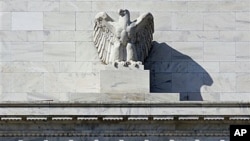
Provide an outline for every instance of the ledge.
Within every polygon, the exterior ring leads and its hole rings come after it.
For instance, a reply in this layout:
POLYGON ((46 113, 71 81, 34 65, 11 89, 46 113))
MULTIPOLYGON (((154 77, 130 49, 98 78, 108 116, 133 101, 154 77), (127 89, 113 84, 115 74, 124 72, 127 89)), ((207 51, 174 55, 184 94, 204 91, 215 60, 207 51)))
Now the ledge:
POLYGON ((0 102, 0 108, 3 107, 219 107, 237 108, 250 107, 250 102, 238 102, 240 101, 232 102, 227 102, 207 101, 188 101, 168 102, 149 102, 145 101, 139 102, 130 102, 118 101, 98 102, 88 102, 68 101, 3 101, 5 102, 0 102))
POLYGON ((34 116, 71 116, 115 116, 113 115, 122 116, 178 116, 191 116, 187 118, 198 116, 204 117, 207 116, 214 116, 212 117, 221 116, 234 116, 237 120, 237 116, 245 117, 249 118, 250 114, 250 103, 228 102, 199 102, 195 101, 189 102, 185 101, 181 102, 155 103, 135 102, 137 103, 92 103, 70 102, 41 101, 33 101, 31 102, 4 102, 0 103, 0 116, 13 116, 18 115, 27 116, 25 115, 34 116))

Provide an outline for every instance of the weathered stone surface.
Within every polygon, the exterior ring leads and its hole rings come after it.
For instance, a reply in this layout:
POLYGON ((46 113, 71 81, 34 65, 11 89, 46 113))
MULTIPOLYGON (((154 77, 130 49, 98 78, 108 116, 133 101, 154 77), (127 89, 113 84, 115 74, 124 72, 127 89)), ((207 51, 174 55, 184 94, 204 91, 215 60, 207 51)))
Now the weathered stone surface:
POLYGON ((250 28, 249 18, 250 12, 250 2, 246 0, 242 0, 230 1, 226 0, 214 1, 193 0, 181 1, 164 1, 160 0, 152 1, 136 1, 132 0, 84 1, 80 0, 76 1, 68 0, 55 1, 43 0, 0 0, 0 60, 1 72, 0 76, 1 82, 1 91, 10 98, 20 94, 32 92, 32 90, 39 91, 39 93, 34 92, 34 100, 40 93, 43 100, 44 95, 57 100, 68 98, 68 93, 98 92, 101 89, 98 81, 99 71, 105 69, 99 60, 98 53, 93 43, 93 37, 94 17, 98 12, 103 11, 107 12, 113 19, 118 19, 117 9, 127 9, 131 12, 131 22, 145 12, 151 12, 154 17, 154 41, 158 42, 158 45, 154 46, 145 61, 145 69, 150 71, 150 90, 153 94, 154 92, 171 93, 181 93, 182 100, 225 101, 231 101, 236 99, 239 101, 246 101, 245 97, 250 92, 248 88, 248 76, 249 70, 250 48, 249 32, 250 28), (45 80, 44 84, 27 81, 24 88, 15 88, 11 87, 28 79, 23 77, 30 74, 29 80, 37 80, 37 76, 31 73, 43 74, 38 79, 45 80), (97 75, 95 76, 83 77, 84 73, 88 75, 92 73, 97 75), (8 80, 13 80, 13 76, 18 76, 16 83, 8 80), (49 76, 53 76, 53 81, 48 84, 49 76), (58 79, 62 76, 70 80, 58 79), (60 86, 66 86, 59 92, 60 86), (232 95, 244 95, 236 98, 232 95), (55 85, 55 91, 50 90, 55 85), (9 93, 13 88, 14 93, 9 93), (84 84, 76 84, 77 81, 84 84), (192 85, 187 82, 193 81, 192 85), (15 74, 20 72, 20 76, 15 74))
POLYGON ((75 42, 44 42, 44 49, 43 47, 44 53, 44 61, 62 61, 75 61, 76 57, 76 51, 75 42))
POLYGON ((0 12, 0 19, 3 19, 1 21, 2 23, 0 25, 0 30, 10 30, 11 28, 11 13, 9 12, 0 12))
POLYGON ((149 85, 150 87, 149 80, 149 71, 147 70, 101 70, 100 73, 100 92, 103 93, 141 93, 143 94, 148 93, 150 92, 149 85))
POLYGON ((13 12, 12 15, 12 30, 43 30, 43 13, 41 12, 13 12))
POLYGON ((75 30, 75 17, 76 17, 74 12, 44 12, 43 16, 44 24, 44 30, 75 30))
MULTIPOLYGON (((144 1, 126 0, 24 0, 0 0, 0 140, 7 141, 26 141, 30 140, 45 141, 63 140, 68 141, 84 140, 95 141, 139 141, 229 141, 229 124, 249 124, 249 115, 250 77, 249 73, 250 49, 250 2, 246 0, 181 0, 175 1, 165 0, 144 1), (139 68, 116 68, 112 70, 101 63, 96 49, 93 43, 93 34, 94 16, 100 11, 106 11, 111 17, 118 18, 116 10, 126 8, 131 11, 131 20, 135 20, 140 15, 145 12, 151 12, 154 16, 155 31, 154 40, 159 43, 155 44, 145 62, 145 68, 139 64, 139 68), (112 75, 117 69, 121 69, 122 73, 115 76, 131 82, 126 75, 130 75, 137 79, 136 84, 129 87, 119 87, 125 92, 133 87, 133 93, 100 93, 100 71, 109 71, 108 75, 112 75), (142 88, 149 91, 149 75, 150 77, 150 92, 140 93, 135 88, 141 84, 145 84, 142 88)), ((114 79, 110 76, 107 80, 114 79)), ((105 79, 104 84, 108 84, 105 79)))

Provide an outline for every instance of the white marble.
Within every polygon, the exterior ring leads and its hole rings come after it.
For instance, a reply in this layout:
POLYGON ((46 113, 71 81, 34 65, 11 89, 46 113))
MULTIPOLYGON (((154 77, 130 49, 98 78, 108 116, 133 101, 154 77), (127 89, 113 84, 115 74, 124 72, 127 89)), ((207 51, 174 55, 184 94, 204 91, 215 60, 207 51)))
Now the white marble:
POLYGON ((201 89, 202 92, 238 92, 240 91, 236 90, 236 86, 243 86, 241 85, 237 85, 239 84, 236 80, 238 79, 236 74, 234 73, 211 73, 209 74, 211 78, 207 75, 204 75, 204 81, 206 81, 208 79, 213 79, 213 84, 210 86, 203 86, 201 89))
POLYGON ((4 92, 4 90, 1 94, 1 101, 10 101, 14 102, 23 101, 28 101, 27 97, 27 93, 17 93, 9 92, 11 93, 7 92, 4 92))
POLYGON ((76 80, 75 91, 79 93, 84 93, 91 92, 93 93, 100 92, 100 85, 99 85, 101 80, 100 79, 100 74, 95 72, 91 72, 93 73, 77 73, 76 75, 75 82, 76 80))
POLYGON ((0 38, 3 43, 4 41, 4 44, 9 44, 6 42, 14 42, 23 41, 27 41, 27 32, 23 31, 14 31, 2 30, 4 31, 0 31, 0 38))
POLYGON ((237 12, 236 15, 236 30, 245 30, 243 31, 247 30, 250 30, 250 12, 237 12))
POLYGON ((143 93, 149 93, 149 71, 145 70, 101 70, 100 73, 100 92, 103 93, 143 93))
POLYGON ((100 61, 99 57, 98 56, 97 50, 94 46, 94 43, 92 42, 76 42, 76 61, 89 61, 93 62, 100 61))
POLYGON ((219 41, 220 37, 219 31, 200 31, 186 30, 188 31, 182 30, 175 30, 165 31, 159 30, 161 31, 156 31, 154 34, 154 38, 156 38, 158 42, 181 42, 186 41, 193 42, 210 41, 219 41))
POLYGON ((237 90, 239 91, 243 91, 236 94, 234 93, 228 93, 224 92, 226 93, 221 93, 220 96, 220 101, 225 101, 229 102, 227 101, 234 102, 236 101, 241 102, 248 102, 250 97, 250 95, 247 91, 247 93, 244 93, 244 89, 246 91, 244 88, 240 89, 239 87, 237 88, 241 90, 237 90))
POLYGON ((102 94, 100 96, 101 101, 106 102, 104 101, 109 101, 124 103, 131 103, 144 102, 146 101, 145 97, 145 93, 128 93, 130 92, 126 93, 109 93, 111 92, 107 93, 109 92, 102 94))
MULTIPOLYGON (((168 103, 171 105, 166 104, 166 106, 160 106, 154 107, 156 106, 144 107, 88 107, 84 107, 79 106, 75 107, 53 107, 48 108, 48 105, 43 107, 32 107, 14 108, 16 107, 1 108, 0 115, 12 116, 15 115, 43 116, 48 114, 55 117, 60 115, 65 116, 66 112, 69 117, 74 116, 83 116, 82 113, 85 113, 85 115, 93 115, 91 116, 106 115, 108 116, 117 115, 135 117, 148 117, 148 115, 166 116, 166 114, 169 116, 189 116, 187 117, 198 115, 202 117, 206 117, 206 119, 217 120, 223 120, 224 116, 228 116, 232 115, 237 116, 245 116, 245 112, 249 112, 249 109, 247 108, 240 107, 240 105, 231 107, 228 111, 228 107, 221 107, 211 106, 212 103, 204 103, 210 105, 209 107, 200 103, 190 103, 190 105, 179 106, 173 107, 173 104, 177 105, 182 103, 178 103, 173 102, 173 103, 168 103), (196 104, 196 106, 193 105, 196 104)), ((53 101, 49 103, 53 106, 53 101)), ((226 106, 226 103, 221 104, 225 104, 224 106, 226 106)), ((218 104, 217 102, 213 104, 218 104)))
POLYGON ((13 73, 7 74, 9 73, 5 73, 1 74, 1 91, 2 93, 6 93, 7 95, 4 96, 6 96, 11 98, 11 99, 15 98, 15 94, 19 95, 20 92, 20 98, 15 99, 14 101, 18 101, 18 100, 22 101, 22 96, 25 100, 27 97, 28 96, 23 96, 22 94, 26 95, 27 92, 43 92, 43 73, 13 73), (9 94, 7 94, 8 92, 9 94), (19 79, 16 79, 17 78, 19 79))
POLYGON ((10 29, 15 30, 43 30, 43 13, 41 12, 13 12, 12 15, 12 28, 10 29))
POLYGON ((148 55, 150 51, 153 38, 154 28, 154 19, 152 14, 148 12, 141 15, 134 21, 131 21, 130 14, 129 10, 125 9, 119 9, 118 12, 119 17, 117 21, 112 19, 106 12, 101 12, 96 14, 95 19, 95 25, 93 34, 94 34, 93 40, 94 44, 98 51, 98 54, 101 60, 105 64, 116 64, 114 65, 123 64, 126 66, 131 65, 135 67, 143 63, 145 59, 148 55))
POLYGON ((123 3, 124 2, 118 1, 113 1, 111 5, 110 2, 106 1, 93 1, 92 4, 92 11, 98 11, 96 12, 105 11, 117 11, 117 9, 119 9, 124 8, 123 3))
POLYGON ((76 51, 75 42, 44 42, 44 61, 75 61, 76 59, 75 53, 76 51))
POLYGON ((87 73, 86 72, 90 73, 94 71, 93 68, 93 63, 91 62, 60 62, 59 67, 59 71, 62 72, 83 72, 87 73))
POLYGON ((250 61, 250 42, 236 42, 236 61, 250 61))
POLYGON ((144 70, 144 65, 141 64, 136 66, 136 67, 132 65, 125 66, 122 64, 118 64, 115 66, 111 64, 107 65, 106 65, 99 69, 101 70, 105 69, 103 70, 114 70, 121 71, 126 70, 129 71, 127 70, 135 71, 140 70, 144 70))
POLYGON ((172 19, 172 29, 175 30, 203 30, 203 15, 198 13, 188 13, 185 12, 181 13, 173 13, 175 14, 172 19))
POLYGON ((250 81, 250 77, 249 73, 237 73, 236 77, 236 81, 237 85, 236 88, 238 92, 245 92, 245 93, 249 92, 250 87, 248 86, 250 85, 248 85, 250 81))
POLYGON ((250 63, 245 61, 241 62, 220 62, 220 66, 219 69, 220 67, 220 72, 242 72, 240 73, 249 72, 250 70, 250 63))
POLYGON ((172 14, 170 13, 154 12, 151 13, 154 15, 154 19, 155 23, 158 23, 154 25, 155 30, 158 31, 167 31, 172 29, 172 21, 171 23, 172 19, 172 14), (170 22, 162 22, 162 20, 167 20, 170 22))
POLYGON ((29 1, 28 4, 28 11, 59 11, 60 9, 60 3, 57 1, 29 1))
MULTIPOLYGON (((43 31, 43 35, 40 35, 40 33, 34 32, 28 32, 28 40, 32 39, 36 37, 40 39, 37 40, 41 40, 49 42, 61 41, 68 42, 75 41, 79 41, 92 42, 93 38, 92 33, 92 31, 81 30, 73 31, 69 30, 63 31, 65 30, 60 31, 56 31, 46 30, 47 31, 43 31), (35 36, 31 37, 29 36, 33 35, 35 36), (29 35, 30 33, 31 35, 29 35)), ((85 25, 80 25, 83 26, 85 25)), ((92 30, 92 27, 91 28, 92 30)))
POLYGON ((203 43, 201 42, 173 42, 168 45, 172 46, 175 50, 177 50, 176 52, 172 51, 172 61, 190 61, 192 58, 195 61, 202 61, 203 59, 203 43), (188 56, 184 55, 187 54, 188 54, 188 56))
MULTIPOLYGON (((249 43, 250 39, 249 40, 250 36, 250 32, 248 31, 221 31, 220 34, 220 40, 222 41, 226 41, 230 42, 234 41, 239 42, 246 42, 248 41, 249 43)), ((247 28, 246 30, 248 30, 247 28)))
POLYGON ((225 12, 231 11, 229 12, 236 11, 250 11, 249 9, 250 5, 250 2, 248 1, 244 1, 238 0, 240 1, 235 1, 221 2, 220 11, 227 11, 225 12))
POLYGON ((56 39, 53 41, 56 41, 69 42, 76 41, 75 38, 77 37, 76 32, 77 31, 56 31, 54 32, 59 32, 57 33, 59 34, 55 33, 56 37, 55 35, 56 39))
POLYGON ((183 11, 187 11, 188 7, 187 6, 188 3, 184 1, 146 1, 142 3, 142 2, 137 1, 133 2, 129 1, 125 1, 124 6, 129 8, 134 11, 163 11, 170 12, 183 11), (153 7, 151 6, 154 5, 153 7))
MULTIPOLYGON (((64 86, 69 88, 65 88, 61 91, 69 91, 70 86, 65 83, 61 85, 60 84, 54 85, 54 89, 50 90, 53 92, 50 92, 46 84, 47 84, 47 77, 45 77, 45 92, 10 92, 10 86, 8 90, 7 84, 3 85, 5 89, 1 89, 2 93, 0 93, 1 102, 8 102, 6 101, 15 102, 41 102, 45 101, 58 102, 65 102, 88 103, 99 103, 97 104, 106 103, 125 103, 123 104, 129 103, 134 104, 138 103, 153 104, 162 103, 175 102, 179 101, 180 98, 179 93, 149 93, 145 94, 139 93, 129 93, 131 94, 123 93, 101 93, 100 94, 99 89, 93 90, 89 89, 84 83, 80 87, 84 89, 82 92, 68 92, 64 93, 60 92, 60 89, 55 88, 58 87, 64 86)), ((8 76, 2 76, 5 77, 1 80, 6 80, 8 76)), ((50 79, 52 82, 53 83, 53 79, 50 79)), ((75 87, 72 84, 71 87, 75 87)), ((8 79, 11 80, 11 78, 8 79)))
POLYGON ((28 31, 27 34, 27 41, 34 41, 32 42, 41 41, 39 42, 44 41, 43 31, 28 31))
POLYGON ((249 124, 249 106, 250 90, 249 85, 250 77, 249 73, 250 69, 250 1, 246 0, 148 0, 144 1, 126 0, 0 0, 0 117, 1 121, 0 134, 9 133, 19 137, 0 137, 0 140, 12 141, 41 140, 47 141, 54 140, 74 141, 79 140, 103 141, 114 140, 135 141, 139 140, 150 141, 229 141, 229 136, 228 128, 230 124, 249 124), (101 11, 106 11, 114 20, 118 19, 117 10, 127 8, 131 11, 131 20, 135 19, 145 12, 151 12, 154 16, 155 31, 153 40, 159 43, 153 47, 145 64, 146 72, 142 65, 138 69, 129 67, 121 69, 121 65, 112 70, 101 63, 97 51, 93 43, 93 36, 94 16, 101 11), (112 89, 107 85, 113 82, 115 75, 119 83, 122 78, 128 82, 134 81, 134 85, 126 86, 112 89), (105 84, 111 93, 100 93, 101 84, 105 84), (101 137, 94 136, 100 131, 106 133, 101 137), (147 87, 146 91, 141 92, 137 89, 147 87), (57 133, 64 137, 51 137, 57 133), (8 104, 21 105, 22 107, 9 106, 8 104), (27 133, 29 138, 20 134, 27 133), (34 133, 46 133, 42 136, 34 133), (103 79, 102 71, 106 71, 103 79), (128 94, 129 90, 135 91, 128 94), (47 127, 52 125, 53 129, 47 127), (61 133, 62 129, 66 134, 61 133), (130 80, 128 76, 133 76, 130 80))
POLYGON ((43 61, 43 43, 41 42, 11 42, 11 61, 43 61))
MULTIPOLYGON (((1 76, 0 79, 0 92, 2 93, 6 92, 11 91, 12 76, 11 74, 7 73, 1 73, 0 76, 1 76)), ((1 95, 2 97, 2 94, 1 95)))
POLYGON ((0 42, 0 61, 11 61, 11 43, 9 42, 0 42))
POLYGON ((0 65, 0 72, 5 73, 15 73, 36 72, 59 72, 59 63, 57 62, 36 62, 32 61, 34 62, 2 62, 0 65))
MULTIPOLYGON (((217 31, 186 31, 187 33, 185 34, 186 36, 184 37, 187 37, 179 40, 180 41, 182 40, 186 41, 184 40, 191 41, 219 41, 219 32, 217 31)), ((185 33, 185 30, 184 32, 185 33)))
MULTIPOLYGON (((94 17, 98 12, 103 11, 107 12, 116 22, 119 17, 116 10, 127 8, 130 12, 132 21, 145 12, 151 12, 154 16, 154 41, 159 43, 151 49, 150 55, 145 63, 145 69, 150 70, 150 92, 163 92, 163 98, 159 96, 152 98, 160 100, 169 100, 164 95, 166 93, 181 93, 179 98, 188 97, 192 100, 197 100, 197 96, 200 96, 200 100, 207 101, 247 101, 243 98, 248 96, 249 91, 248 84, 248 80, 250 52, 250 41, 249 34, 250 26, 249 21, 250 9, 250 2, 246 0, 218 0, 207 1, 201 0, 174 1, 150 0, 146 1, 124 0, 111 0, 105 1, 92 0, 0 0, 0 70, 2 97, 9 101, 12 97, 16 97, 21 100, 60 100, 64 101, 71 99, 86 101, 94 101, 102 99, 113 101, 123 100, 136 102, 147 99, 144 95, 136 94, 132 94, 124 98, 121 93, 119 97, 114 94, 86 94, 87 92, 98 93, 100 89, 100 75, 98 71, 108 69, 101 62, 99 58, 98 53, 93 43, 93 35, 94 17), (38 82, 36 86, 32 81, 33 73, 43 73, 44 76, 39 76, 44 80, 44 86, 38 82), (14 88, 13 87, 28 79, 30 73, 32 74, 27 86, 14 88), (13 82, 13 76, 17 77, 18 82, 13 82), (24 76, 16 75, 16 73, 23 73, 24 76), (80 84, 75 84, 77 80, 80 84), (189 85, 190 81, 195 81, 189 85)), ((123 70, 133 70, 135 69, 127 68, 123 70)))
POLYGON ((235 51, 235 42, 204 42, 204 61, 235 61, 236 58, 235 57, 236 52, 235 51))
POLYGON ((235 18, 235 14, 233 13, 207 13, 205 14, 204 15, 204 29, 207 30, 234 30, 235 28, 235 22, 236 24, 235 18))
POLYGON ((220 7, 221 3, 217 1, 208 1, 210 2, 206 1, 189 1, 188 4, 188 11, 193 12, 216 12, 220 11, 220 7))
POLYGON ((101 100, 105 101, 105 99, 103 99, 108 97, 101 96, 104 94, 98 93, 88 93, 84 92, 86 93, 73 93, 69 94, 70 96, 69 102, 70 101, 83 102, 87 102, 88 104, 88 102, 92 103, 98 101, 103 101, 101 100), (103 97, 105 98, 102 98, 103 97))
POLYGON ((19 11, 17 12, 22 11, 27 11, 27 7, 28 1, 13 0, 9 1, 7 0, 3 0, 1 1, 0 2, 0 11, 8 11, 10 12, 15 11, 19 11))
POLYGON ((201 95, 204 101, 220 101, 221 100, 220 97, 221 95, 220 94, 222 93, 216 92, 211 93, 213 92, 202 92, 201 95))
POLYGON ((82 11, 80 12, 85 11, 91 11, 92 6, 90 5, 93 4, 89 1, 64 1, 66 2, 62 1, 60 3, 60 11, 80 11, 78 12, 82 11))
POLYGON ((179 93, 151 93, 149 94, 145 94, 145 99, 146 101, 150 101, 152 103, 161 103, 171 101, 169 102, 178 101, 180 100, 180 96, 179 93))
POLYGON ((77 13, 76 16, 76 29, 79 30, 93 30, 94 25, 93 22, 94 17, 93 13, 89 12, 85 12, 83 13, 77 13))
POLYGON ((97 73, 46 73, 44 76, 44 91, 50 93, 52 92, 57 93, 73 93, 77 92, 78 93, 99 92, 99 83, 100 85, 99 74, 97 73))
POLYGON ((9 12, 0 12, 0 20, 1 18, 0 26, 0 30, 10 30, 11 28, 11 13, 9 12))
POLYGON ((85 41, 92 42, 93 38, 93 36, 92 31, 76 31, 75 34, 75 41, 85 41))
POLYGON ((59 34, 60 36, 60 31, 45 30, 43 32, 43 41, 50 42, 60 41, 60 37, 59 34))
POLYGON ((76 17, 74 12, 44 12, 43 16, 44 18, 44 30, 75 30, 75 17, 76 17))

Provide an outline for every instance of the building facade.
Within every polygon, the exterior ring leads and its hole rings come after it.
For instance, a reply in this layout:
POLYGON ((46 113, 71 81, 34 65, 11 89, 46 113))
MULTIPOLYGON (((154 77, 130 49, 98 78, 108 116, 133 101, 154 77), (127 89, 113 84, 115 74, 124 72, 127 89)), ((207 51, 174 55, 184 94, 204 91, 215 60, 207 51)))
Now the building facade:
MULTIPOLYGON (((189 141, 208 140, 229 141, 229 126, 233 124, 249 124, 250 74, 250 0, 244 0, 148 0, 142 1, 134 0, 0 0, 0 118, 0 140, 100 140, 150 140, 189 141), (101 91, 103 81, 100 72, 107 67, 101 63, 93 43, 94 16, 99 12, 106 11, 113 19, 118 19, 118 9, 128 9, 131 13, 131 20, 135 19, 145 12, 151 12, 154 17, 154 37, 151 50, 143 66, 149 73, 146 77, 151 81, 145 86, 150 88, 148 93, 102 93, 101 91)), ((125 88, 120 91, 125 91, 130 88, 125 88)), ((138 84, 143 83, 138 80, 138 84)))

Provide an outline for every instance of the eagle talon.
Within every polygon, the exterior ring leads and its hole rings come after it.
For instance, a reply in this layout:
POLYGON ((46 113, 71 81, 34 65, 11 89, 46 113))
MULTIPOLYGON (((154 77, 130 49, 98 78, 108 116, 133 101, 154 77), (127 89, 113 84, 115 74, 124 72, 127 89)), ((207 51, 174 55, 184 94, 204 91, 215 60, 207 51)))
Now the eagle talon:
POLYGON ((129 65, 131 65, 137 68, 140 68, 138 67, 143 64, 142 63, 141 61, 134 61, 130 60, 132 61, 128 61, 129 65))
POLYGON ((114 67, 118 68, 120 66, 128 67, 129 63, 124 61, 115 61, 113 64, 114 67))
POLYGON ((118 68, 118 62, 116 60, 113 64, 114 67, 117 68, 118 68))
POLYGON ((131 62, 130 61, 126 61, 127 66, 131 65, 131 62))
POLYGON ((122 66, 127 67, 128 66, 127 62, 123 61, 120 62, 122 66))

